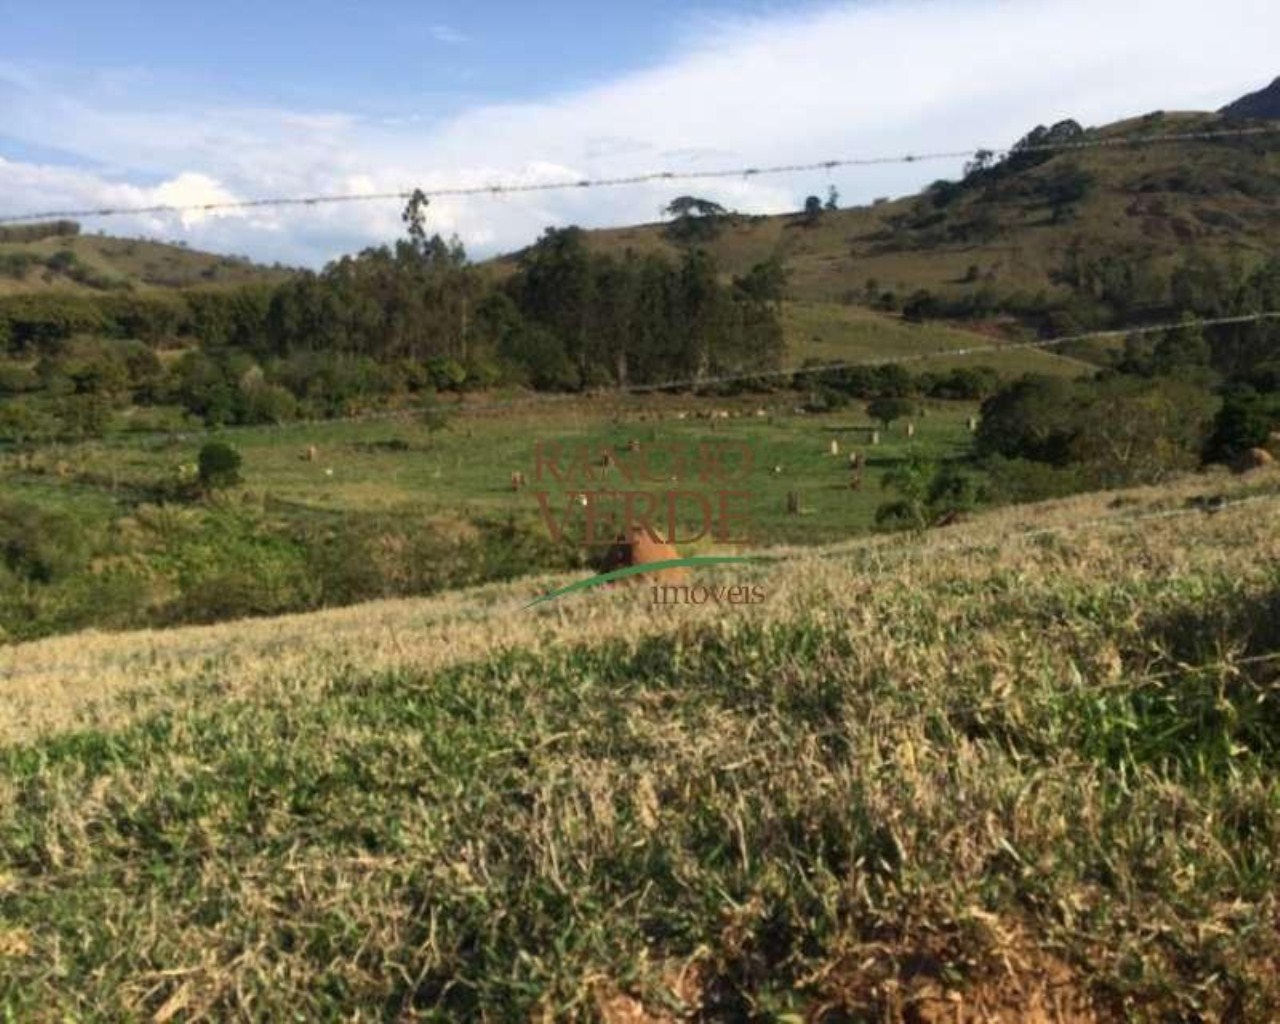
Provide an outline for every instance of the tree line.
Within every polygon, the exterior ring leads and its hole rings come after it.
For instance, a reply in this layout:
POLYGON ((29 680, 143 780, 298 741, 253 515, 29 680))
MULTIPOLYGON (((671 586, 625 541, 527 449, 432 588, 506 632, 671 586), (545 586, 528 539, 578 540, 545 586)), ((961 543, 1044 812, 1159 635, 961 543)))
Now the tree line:
POLYGON ((24 408, 7 402, 2 416, 15 437, 15 421, 54 420, 90 428, 117 405, 177 403, 210 423, 267 422, 303 415, 347 415, 396 398, 504 384, 567 391, 774 369, 782 362, 783 340, 778 311, 785 276, 775 261, 727 282, 709 252, 693 246, 676 258, 628 251, 616 256, 592 252, 579 228, 549 229, 509 267, 480 267, 469 261, 461 243, 425 233, 418 218, 404 239, 335 260, 318 272, 303 272, 281 284, 96 295, 49 292, 0 296, 0 393, 27 400, 24 408))

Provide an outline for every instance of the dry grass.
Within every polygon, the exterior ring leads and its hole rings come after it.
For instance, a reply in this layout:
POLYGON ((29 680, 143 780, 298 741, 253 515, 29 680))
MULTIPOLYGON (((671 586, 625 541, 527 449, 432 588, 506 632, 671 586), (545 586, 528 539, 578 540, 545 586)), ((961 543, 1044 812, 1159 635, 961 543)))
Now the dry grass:
MULTIPOLYGON (((534 651, 580 641, 655 634, 724 617, 715 606, 645 607, 637 616, 635 603, 648 601, 646 591, 597 591, 526 611, 523 606, 538 595, 581 576, 560 574, 480 587, 429 598, 382 601, 320 612, 171 629, 113 633, 93 631, 0 648, 4 703, 0 705, 0 740, 27 740, 52 730, 80 727, 112 728, 150 711, 169 694, 216 678, 223 691, 241 698, 261 689, 289 689, 350 671, 434 670, 505 648, 534 651)), ((1111 553, 1115 537, 1138 533, 1165 547, 1165 558, 1186 558, 1184 533, 1222 523, 1266 521, 1280 503, 1267 497, 1280 486, 1280 472, 1271 470, 1236 479, 1218 472, 1191 476, 1171 485, 1092 494, 991 512, 905 545, 902 535, 865 537, 819 549, 781 545, 767 550, 778 559, 766 570, 750 570, 768 585, 768 602, 733 609, 735 618, 765 622, 785 620, 825 599, 837 615, 862 591, 844 586, 852 577, 868 581, 889 574, 900 580, 910 573, 922 589, 938 578, 995 571, 1000 565, 1020 564, 1047 534, 1060 534, 1078 550, 1111 553), (1232 500, 1257 496, 1254 502, 1207 519, 1187 507, 1191 500, 1211 493, 1232 500)), ((1086 562, 1079 571, 1086 577, 1096 568, 1086 562)), ((1199 556, 1225 554, 1212 546, 1199 556)))
POLYGON ((761 572, 770 598, 757 608, 648 608, 643 589, 597 592, 526 611, 520 606, 552 579, 313 615, 157 633, 62 638, 5 650, 8 746, 0 748, 0 1004, 19 1020, 516 1019, 926 1021, 1256 1021, 1280 1014, 1274 876, 1280 865, 1280 718, 1274 706, 1280 636, 1280 474, 1194 477, 1167 486, 1002 511, 912 542, 897 536, 784 555, 761 572), (1187 505, 1217 494, 1235 502, 1210 515, 1187 505))

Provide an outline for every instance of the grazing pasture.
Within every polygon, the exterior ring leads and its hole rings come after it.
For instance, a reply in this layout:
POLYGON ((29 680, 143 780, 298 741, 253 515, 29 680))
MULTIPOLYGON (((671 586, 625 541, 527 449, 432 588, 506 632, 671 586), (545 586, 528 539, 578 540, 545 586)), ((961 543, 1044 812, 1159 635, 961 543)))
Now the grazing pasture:
MULTIPOLYGON (((125 509, 176 478, 211 435, 234 445, 243 455, 243 485, 228 492, 228 499, 318 514, 408 513, 446 516, 497 515, 537 522, 534 443, 554 441, 626 455, 629 443, 690 445, 721 441, 746 442, 754 454, 754 469, 748 483, 761 543, 830 541, 869 529, 886 495, 880 484, 884 472, 913 452, 941 461, 965 458, 972 443, 966 424, 977 404, 920 400, 915 438, 906 438, 906 420, 881 433, 881 444, 871 449, 872 423, 859 402, 836 413, 814 415, 797 411, 806 396, 789 392, 727 399, 645 395, 621 399, 552 398, 533 402, 487 398, 460 405, 443 430, 434 430, 410 417, 365 421, 333 421, 266 427, 129 437, 52 447, 35 455, 34 470, 11 454, 0 469, 6 492, 52 506, 91 509, 98 515, 125 509), (865 486, 857 493, 848 488, 847 460, 829 455, 833 439, 843 452, 865 450, 865 486), (786 514, 786 493, 800 489, 808 515, 799 520, 786 514), (524 473, 526 488, 513 487, 513 473, 524 473)), ((600 476, 601 487, 618 477, 600 476)))

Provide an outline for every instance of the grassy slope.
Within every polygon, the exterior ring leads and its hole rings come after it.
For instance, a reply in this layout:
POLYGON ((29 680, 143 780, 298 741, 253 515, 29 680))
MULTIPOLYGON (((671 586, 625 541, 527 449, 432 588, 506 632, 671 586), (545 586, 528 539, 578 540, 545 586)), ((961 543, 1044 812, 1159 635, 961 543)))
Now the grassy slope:
POLYGON ((1280 651, 1280 479, 1269 473, 1240 482, 1213 475, 1150 490, 1012 510, 911 543, 895 537, 794 557, 755 571, 770 597, 754 609, 650 608, 644 590, 620 589, 522 611, 548 580, 282 620, 143 634, 66 638, 0 651, 8 701, 0 759, 0 1001, 16 1019, 509 1019, 669 1015, 700 1002, 716 1020, 827 1010, 846 1020, 1168 1020, 1265 1020, 1280 1014, 1274 884, 1280 841, 1275 664, 1240 660, 1280 651), (1213 515, 1128 519, 1247 488, 1271 495, 1213 515))
MULTIPOLYGON (((104 235, 81 234, 77 236, 52 237, 30 242, 0 242, 0 256, 10 253, 27 253, 44 260, 65 249, 75 253, 79 263, 113 281, 130 283, 139 291, 200 284, 236 284, 280 281, 288 276, 289 271, 260 266, 239 258, 198 251, 174 244, 104 235)), ((28 270, 23 278, 0 277, 0 295, 49 290, 59 290, 91 293, 96 290, 38 264, 28 270)))
MULTIPOLYGON (((1050 275, 1075 237, 1110 251, 1148 249, 1176 261, 1193 244, 1219 254, 1238 253, 1244 260, 1266 256, 1280 241, 1280 217, 1271 198, 1245 195, 1230 184, 1245 171, 1273 179, 1280 171, 1276 137, 1263 136, 1249 140, 1213 143, 1191 142, 1143 147, 1115 147, 1062 154, 1022 175, 1030 183, 1071 162, 1098 176, 1098 186, 1068 221, 1054 225, 1044 203, 1005 197, 993 204, 1003 230, 992 243, 925 243, 918 232, 905 231, 885 240, 873 236, 893 228, 894 219, 910 211, 918 197, 826 213, 811 227, 798 216, 740 217, 708 246, 728 274, 739 274, 778 251, 791 271, 789 295, 804 302, 842 302, 861 295, 868 277, 904 295, 921 286, 945 293, 966 288, 961 280, 972 263, 999 289, 1053 290, 1050 275), (1162 186, 1146 192, 1135 191, 1141 179, 1152 176, 1160 180, 1182 170, 1211 180, 1214 194, 1199 195, 1162 186)), ((1100 139, 1226 129, 1232 124, 1211 114, 1167 114, 1118 123, 1096 131, 1100 139)), ((602 251, 679 251, 665 236, 662 223, 590 233, 591 242, 602 251)), ((972 212, 978 196, 971 194, 949 209, 947 223, 962 221, 972 212)))
POLYGON ((990 351, 1001 344, 999 339, 978 332, 934 324, 914 324, 861 307, 825 302, 794 301, 783 304, 782 322, 788 345, 788 359, 798 364, 809 358, 836 361, 870 362, 908 358, 910 370, 943 372, 961 366, 991 366, 1010 376, 1033 372, 1077 378, 1096 369, 1087 363, 1052 352, 1026 348, 990 351), (939 353, 975 348, 985 350, 973 354, 948 356, 939 353))

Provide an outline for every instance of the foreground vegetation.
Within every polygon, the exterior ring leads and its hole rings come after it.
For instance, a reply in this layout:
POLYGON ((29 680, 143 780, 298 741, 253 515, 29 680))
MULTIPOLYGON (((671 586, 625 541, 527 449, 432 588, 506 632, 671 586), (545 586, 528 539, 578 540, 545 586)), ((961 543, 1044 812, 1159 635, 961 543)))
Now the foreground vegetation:
POLYGON ((53 640, 4 652, 8 702, 0 786, 0 1001, 14 1020, 646 1018, 880 1020, 1268 1020, 1280 1013, 1274 880, 1280 847, 1275 655, 1280 654, 1280 506, 1272 473, 1245 485, 1222 477, 999 514, 910 545, 871 541, 754 570, 770 599, 754 609, 650 608, 643 589, 596 593, 522 612, 548 580, 281 621, 133 636, 53 640))

